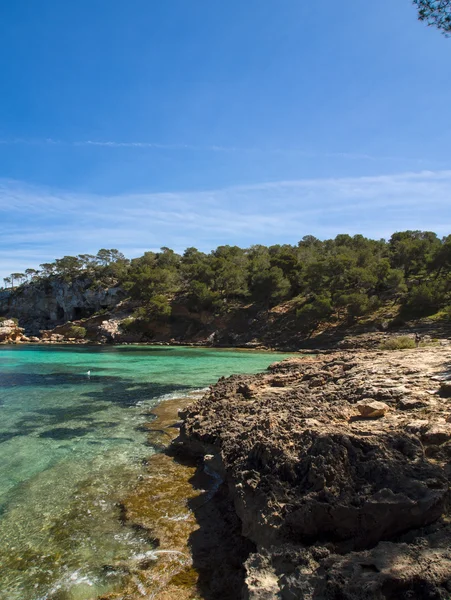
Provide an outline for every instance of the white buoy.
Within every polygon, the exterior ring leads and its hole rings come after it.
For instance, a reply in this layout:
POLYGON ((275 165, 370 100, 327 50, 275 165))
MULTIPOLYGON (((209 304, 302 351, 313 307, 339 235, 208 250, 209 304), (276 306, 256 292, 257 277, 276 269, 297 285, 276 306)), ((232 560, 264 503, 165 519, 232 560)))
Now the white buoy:
POLYGON ((87 372, 87 376, 90 377, 91 373, 91 372, 89 369, 87 372))

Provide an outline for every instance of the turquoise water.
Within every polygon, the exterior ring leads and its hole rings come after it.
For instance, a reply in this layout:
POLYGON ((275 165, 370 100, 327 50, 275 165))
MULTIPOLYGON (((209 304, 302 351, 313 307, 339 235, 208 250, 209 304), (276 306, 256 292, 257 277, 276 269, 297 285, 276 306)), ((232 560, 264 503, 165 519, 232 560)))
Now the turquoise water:
POLYGON ((144 533, 127 527, 120 520, 120 499, 137 485, 144 469, 143 465, 153 450, 147 446, 143 426, 151 408, 166 398, 201 395, 201 389, 225 375, 263 371, 271 362, 284 358, 282 354, 188 348, 125 346, 115 347, 74 347, 68 346, 16 347, 0 347, 0 600, 87 600, 117 588, 133 559, 151 551, 152 543, 144 533))

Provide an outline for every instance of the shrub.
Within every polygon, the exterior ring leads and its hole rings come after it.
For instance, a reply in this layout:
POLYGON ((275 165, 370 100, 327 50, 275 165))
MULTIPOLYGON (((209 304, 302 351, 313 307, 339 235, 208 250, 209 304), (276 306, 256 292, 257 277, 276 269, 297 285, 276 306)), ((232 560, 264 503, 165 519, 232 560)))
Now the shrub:
POLYGON ((362 293, 352 293, 344 297, 344 303, 346 307, 348 315, 350 319, 354 319, 365 314, 369 309, 369 299, 367 295, 362 293))
POLYGON ((171 316, 172 310, 169 300, 162 294, 153 296, 144 306, 137 309, 134 314, 137 318, 145 321, 150 320, 165 321, 171 316))
POLYGON ((131 317, 129 317, 120 322, 122 323, 120 324, 123 329, 128 329, 135 321, 135 319, 131 317))
POLYGON ((128 333, 136 333, 140 328, 140 324, 138 319, 131 317, 127 317, 129 318, 124 319, 120 324, 121 329, 125 332, 128 333))
POLYGON ((381 343, 380 348, 386 350, 393 350, 408 349, 415 348, 416 344, 414 338, 407 336, 398 336, 396 337, 392 337, 381 343))
POLYGON ((436 312, 440 307, 444 300, 444 292, 441 284, 434 281, 428 281, 412 287, 407 296, 405 302, 403 309, 404 314, 414 317, 420 317, 430 315, 436 312))
POLYGON ((274 306, 289 297, 291 288, 290 281, 285 277, 282 269, 278 267, 273 267, 257 272, 252 278, 252 296, 255 301, 274 306))
POLYGON ((296 316, 302 329, 312 332, 317 327, 320 322, 329 318, 333 311, 331 301, 327 296, 315 296, 301 308, 296 311, 296 316))
POLYGON ((187 297, 187 301, 189 309, 195 311, 219 309, 222 304, 219 293, 210 290, 205 283, 198 281, 193 281, 190 285, 187 297))
POLYGON ((397 315, 397 316, 390 320, 388 324, 388 328, 391 329, 397 329, 405 326, 406 324, 405 320, 399 315, 397 315))
POLYGON ((68 338, 83 339, 86 337, 87 332, 86 328, 79 326, 73 325, 68 328, 68 329, 66 333, 66 337, 68 338))

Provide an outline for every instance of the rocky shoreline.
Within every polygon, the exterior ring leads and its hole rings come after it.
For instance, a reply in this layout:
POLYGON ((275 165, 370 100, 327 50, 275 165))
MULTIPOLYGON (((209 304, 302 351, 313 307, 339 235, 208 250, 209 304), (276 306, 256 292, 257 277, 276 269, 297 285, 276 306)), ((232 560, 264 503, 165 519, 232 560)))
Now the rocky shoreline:
POLYGON ((9 318, 0 318, 0 345, 77 345, 100 346, 106 345, 143 346, 179 346, 207 348, 254 350, 279 352, 300 352, 304 354, 329 354, 341 350, 377 350, 393 340, 409 338, 413 346, 420 337, 422 344, 446 344, 451 337, 451 322, 444 321, 415 323, 407 324, 396 331, 386 331, 364 330, 360 332, 333 332, 310 339, 287 340, 276 342, 264 342, 260 340, 249 341, 229 340, 225 342, 213 337, 194 339, 187 337, 164 339, 156 339, 149 341, 130 340, 120 335, 110 338, 95 339, 71 337, 81 327, 75 323, 69 322, 53 329, 40 331, 38 336, 29 336, 23 327, 20 327, 17 319, 9 318))
MULTIPOLYGON (((160 445, 162 452, 153 458, 164 478, 124 500, 124 518, 153 535, 161 550, 176 550, 185 556, 162 552, 157 561, 136 565, 129 590, 109 598, 135 600, 143 596, 137 583, 144 581, 157 600, 275 600, 434 600, 451 599, 451 514, 450 510, 451 444, 451 343, 445 334, 438 340, 422 335, 421 347, 392 351, 380 351, 381 342, 398 337, 394 333, 376 332, 342 338, 336 349, 324 348, 271 366, 264 374, 223 378, 195 403, 177 401, 161 410, 166 421, 149 426, 150 443, 160 445), (173 506, 177 514, 163 513, 156 519, 152 490, 161 488, 163 505, 173 506), (165 449, 175 434, 176 409, 182 406, 179 436, 165 449), (187 521, 171 521, 188 505, 187 521), (214 475, 214 491, 205 478, 205 471, 214 475)), ((1 322, 0 333, 8 329, 4 343, 22 343, 23 330, 14 322, 1 322)), ((43 343, 75 343, 71 340, 49 340, 43 343)))
MULTIPOLYGON (((449 487, 451 451, 451 346, 443 341, 441 346, 399 351, 337 351, 331 354, 291 359, 271 366, 268 372, 254 376, 236 376, 220 380, 204 397, 182 411, 181 432, 172 447, 179 457, 193 457, 222 479, 221 494, 226 494, 238 517, 243 538, 249 542, 249 553, 244 563, 243 583, 237 598, 248 600, 287 600, 438 599, 451 598, 451 530, 449 506, 449 487)), ((229 598, 226 586, 205 598, 229 598)))

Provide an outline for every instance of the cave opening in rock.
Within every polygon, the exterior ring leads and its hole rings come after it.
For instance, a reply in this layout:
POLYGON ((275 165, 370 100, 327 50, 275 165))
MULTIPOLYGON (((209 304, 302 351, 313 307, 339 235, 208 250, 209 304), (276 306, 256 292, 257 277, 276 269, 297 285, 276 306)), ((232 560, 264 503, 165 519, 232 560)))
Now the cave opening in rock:
POLYGON ((84 316, 84 312, 82 307, 74 307, 73 310, 73 318, 75 319, 79 319, 83 317, 84 316))

